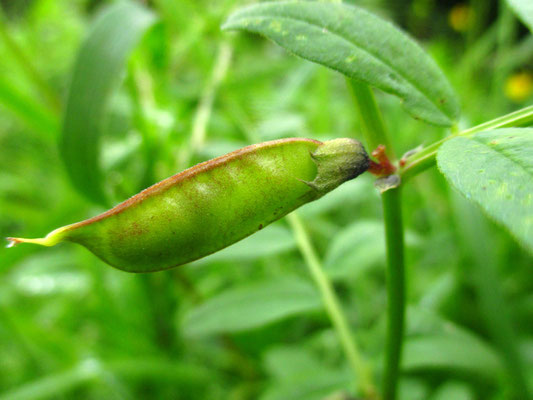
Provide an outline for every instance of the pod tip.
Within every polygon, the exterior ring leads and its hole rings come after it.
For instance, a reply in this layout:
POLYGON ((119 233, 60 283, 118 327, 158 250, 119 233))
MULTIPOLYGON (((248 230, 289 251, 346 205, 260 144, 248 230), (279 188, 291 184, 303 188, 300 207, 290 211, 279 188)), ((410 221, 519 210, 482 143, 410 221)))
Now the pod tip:
POLYGON ((19 238, 7 237, 8 245, 7 243, 6 247, 9 248, 13 247, 21 243, 27 243, 44 244, 42 239, 31 239, 19 238))
POLYGON ((29 243, 36 244, 44 246, 52 246, 58 243, 61 240, 55 235, 50 234, 43 238, 33 239, 19 238, 7 237, 8 244, 6 245, 7 249, 13 247, 21 243, 29 243))
POLYGON ((7 243, 6 248, 10 248, 13 247, 19 243, 23 242, 22 241, 21 239, 17 238, 7 237, 6 240, 8 241, 8 245, 7 243))

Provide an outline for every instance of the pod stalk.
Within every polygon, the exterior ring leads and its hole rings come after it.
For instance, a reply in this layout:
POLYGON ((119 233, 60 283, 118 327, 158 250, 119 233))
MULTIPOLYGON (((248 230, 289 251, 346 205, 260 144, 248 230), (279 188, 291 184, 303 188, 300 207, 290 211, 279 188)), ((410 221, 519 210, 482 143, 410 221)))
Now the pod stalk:
POLYGON ((66 225, 65 227, 61 227, 51 232, 43 238, 36 238, 32 239, 28 238, 21 238, 7 237, 8 244, 5 247, 9 248, 13 247, 21 243, 27 243, 36 244, 48 247, 54 246, 55 245, 63 240, 65 236, 64 234, 67 229, 66 225))

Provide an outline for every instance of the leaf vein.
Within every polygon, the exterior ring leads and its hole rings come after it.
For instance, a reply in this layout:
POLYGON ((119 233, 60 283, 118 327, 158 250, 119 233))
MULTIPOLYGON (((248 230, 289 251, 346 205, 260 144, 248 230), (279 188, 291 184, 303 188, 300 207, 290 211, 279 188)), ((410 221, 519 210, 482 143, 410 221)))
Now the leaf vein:
POLYGON ((510 156, 507 152, 502 149, 495 148, 488 145, 485 142, 474 137, 475 138, 471 138, 471 139, 480 144, 491 151, 501 155, 506 159, 517 165, 520 169, 523 169, 526 173, 526 175, 533 177, 533 172, 529 169, 532 167, 525 164, 524 164, 515 157, 510 156))

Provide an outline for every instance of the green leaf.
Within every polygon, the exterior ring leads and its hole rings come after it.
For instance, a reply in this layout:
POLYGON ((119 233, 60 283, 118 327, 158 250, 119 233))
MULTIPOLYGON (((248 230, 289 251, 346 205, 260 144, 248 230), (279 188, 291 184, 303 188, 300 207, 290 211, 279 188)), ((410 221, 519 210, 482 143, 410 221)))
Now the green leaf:
POLYGON ((409 307, 407 316, 406 337, 402 367, 406 372, 432 369, 442 371, 449 371, 473 374, 493 379, 503 371, 497 352, 482 339, 473 333, 436 314, 430 310, 419 307, 409 307))
POLYGON ((28 400, 54 398, 59 395, 70 392, 74 389, 92 380, 97 380, 101 375, 101 370, 100 365, 92 362, 85 362, 69 370, 62 372, 48 375, 13 389, 0 395, 0 400, 28 400))
POLYGON ((497 354, 489 347, 482 342, 464 337, 442 334, 437 335, 421 336, 406 340, 403 353, 402 368, 405 372, 437 370, 468 373, 491 379, 495 379, 501 373, 502 369, 497 354))
POLYGON ((283 381, 271 384, 260 398, 260 400, 322 400, 333 394, 342 391, 346 392, 353 380, 349 370, 339 370, 325 369, 322 367, 310 373, 303 374, 292 380, 287 382, 283 381))
POLYGON ((308 203, 299 209, 299 214, 306 219, 324 215, 329 212, 337 211, 341 208, 353 208, 368 201, 374 194, 373 182, 368 175, 362 175, 355 179, 347 182, 327 194, 318 201, 308 203))
POLYGON ((208 300, 203 304, 191 310, 186 316, 183 323, 185 333, 191 336, 227 332, 237 332, 254 328, 303 312, 320 309, 321 305, 320 296, 312 285, 298 278, 286 278, 245 285, 224 292, 208 300))
POLYGON ((241 9, 230 16, 223 26, 223 29, 236 29, 258 33, 265 36, 296 55, 338 71, 351 78, 361 81, 402 98, 407 111, 414 116, 434 124, 449 126, 456 120, 459 112, 458 102, 452 89, 442 72, 431 58, 408 36, 390 23, 366 11, 350 5, 321 2, 274 2, 252 5, 241 9))
POLYGON ((404 377, 399 380, 398 393, 398 400, 428 400, 428 395, 430 390, 427 383, 420 379, 415 379, 407 377, 404 377))
POLYGON ((533 2, 530 0, 507 0, 508 4, 515 13, 521 20, 531 31, 533 34, 533 2))
POLYGON ((467 137, 457 137, 448 141, 442 145, 437 154, 437 162, 441 171, 452 184, 456 188, 469 199, 480 205, 490 216, 503 225, 527 248, 533 253, 533 128, 508 128, 481 133, 467 137))
MULTIPOLYGON (((365 221, 358 221, 346 227, 333 237, 325 257, 324 268, 332 279, 345 279, 349 278, 356 279, 358 275, 362 273, 366 270, 384 261, 385 245, 385 235, 383 223, 376 220, 369 220, 365 221)), ((409 247, 414 246, 420 243, 420 238, 412 232, 406 232, 406 243, 409 247)))
POLYGON ((120 2, 107 7, 94 23, 90 32, 80 49, 76 60, 66 106, 61 141, 61 151, 70 177, 75 187, 92 201, 102 204, 106 204, 99 162, 100 148, 99 148, 101 125, 107 102, 124 69, 127 57, 142 35, 155 20, 154 14, 144 7, 132 2, 120 2))
POLYGON ((291 345, 277 346, 270 349, 265 353, 263 360, 263 367, 268 374, 280 381, 291 381, 302 375, 307 375, 321 369, 325 365, 308 349, 300 344, 298 345, 291 345))
POLYGON ((276 224, 265 228, 258 232, 220 251, 206 257, 195 262, 197 264, 205 264, 213 262, 236 261, 241 262, 260 259, 259 258, 272 256, 292 250, 296 247, 294 236, 288 229, 276 224))
POLYGON ((127 378, 133 378, 156 382, 162 382, 169 381, 175 384, 179 383, 183 387, 195 385, 205 385, 208 378, 207 370, 202 367, 189 363, 181 363, 175 360, 171 362, 163 358, 146 358, 114 360, 107 363, 94 359, 88 359, 68 370, 50 374, 0 394, 0 400, 30 400, 59 398, 83 386, 95 381, 101 386, 111 374, 127 378))
POLYGON ((357 221, 344 229, 333 238, 325 258, 324 267, 330 277, 334 279, 345 278, 351 277, 355 279, 360 273, 384 260, 385 244, 383 224, 378 221, 357 221))
POLYGON ((460 382, 455 382, 451 381, 443 384, 436 390, 430 400, 447 400, 451 399, 456 400, 474 400, 475 396, 472 389, 464 383, 460 382))

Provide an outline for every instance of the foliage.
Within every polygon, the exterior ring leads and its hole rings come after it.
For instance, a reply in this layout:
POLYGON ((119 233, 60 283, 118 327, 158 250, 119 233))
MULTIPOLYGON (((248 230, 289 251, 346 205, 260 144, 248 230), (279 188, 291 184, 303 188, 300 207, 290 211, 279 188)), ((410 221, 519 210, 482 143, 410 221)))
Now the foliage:
MULTIPOLYGON (((510 99, 505 97, 505 84, 515 73, 532 74, 531 10, 527 1, 471 1, 468 6, 475 17, 459 33, 446 24, 449 9, 438 2, 359 1, 356 8, 347 4, 281 2, 246 6, 246 1, 155 0, 145 3, 79 0, 0 2, 0 236, 43 236, 49 229, 86 218, 187 166, 255 142, 294 136, 325 140, 336 137, 360 137, 367 127, 359 118, 342 73, 383 90, 374 93, 397 156, 422 145, 426 148, 406 156, 402 187, 406 247, 407 313, 398 397, 402 399, 479 399, 526 398, 533 388, 533 309, 531 263, 531 128, 505 128, 532 124, 527 112, 501 117, 533 103, 532 93, 510 99), (262 33, 294 54, 330 68, 293 57, 261 37, 219 30, 223 26, 262 33), (298 35, 305 35, 321 46, 304 46, 298 35), (458 191, 480 207, 464 202, 458 191), (402 98, 405 110, 392 94, 402 98)), ((297 399, 345 398, 355 393, 354 364, 331 316, 323 288, 315 286, 305 267, 310 261, 323 264, 326 280, 337 295, 362 357, 371 367, 374 380, 383 370, 387 294, 381 205, 370 176, 362 176, 299 210, 297 220, 281 221, 231 247, 178 269, 146 275, 125 273, 110 268, 82 248, 67 244, 49 250, 27 245, 0 251, 0 370, 0 399, 74 398, 297 399)))

